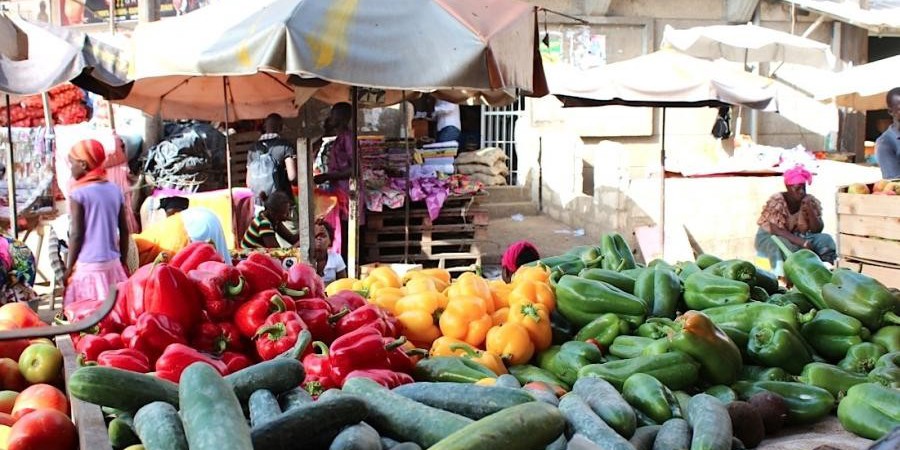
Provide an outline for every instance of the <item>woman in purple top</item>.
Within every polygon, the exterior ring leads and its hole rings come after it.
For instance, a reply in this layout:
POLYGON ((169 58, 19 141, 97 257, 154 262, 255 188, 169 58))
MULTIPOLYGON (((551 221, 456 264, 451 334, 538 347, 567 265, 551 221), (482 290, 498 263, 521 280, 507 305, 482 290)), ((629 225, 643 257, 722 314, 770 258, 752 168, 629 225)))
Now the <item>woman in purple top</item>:
POLYGON ((344 101, 333 105, 324 127, 327 134, 335 133, 335 141, 326 149, 323 157, 326 171, 314 176, 315 185, 323 185, 324 189, 337 197, 340 214, 339 223, 331 217, 324 218, 335 230, 332 248, 336 253, 346 254, 346 239, 348 228, 349 182, 352 172, 353 140, 350 128, 352 113, 352 106, 344 101))
POLYGON ((74 181, 69 201, 70 214, 69 251, 66 276, 67 284, 64 299, 64 305, 79 301, 105 299, 111 285, 127 280, 126 261, 128 246, 128 228, 123 195, 119 187, 107 180, 104 164, 106 154, 102 144, 95 140, 84 140, 72 147, 68 157, 74 181))

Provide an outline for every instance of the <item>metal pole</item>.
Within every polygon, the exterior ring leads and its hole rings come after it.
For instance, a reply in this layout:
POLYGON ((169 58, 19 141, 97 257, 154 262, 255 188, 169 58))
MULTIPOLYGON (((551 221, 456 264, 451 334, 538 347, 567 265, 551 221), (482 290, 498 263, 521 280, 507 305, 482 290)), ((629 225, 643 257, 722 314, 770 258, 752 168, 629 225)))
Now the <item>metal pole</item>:
MULTIPOLYGON (((229 214, 232 220, 232 229, 234 229, 234 214, 232 172, 232 159, 230 143, 229 122, 228 77, 223 77, 224 111, 224 117, 226 144, 226 171, 228 191, 228 196, 229 214)), ((235 241, 241 239, 237 236, 234 236, 235 241)))
POLYGON ((666 153, 665 147, 666 131, 666 108, 662 107, 662 132, 660 158, 660 188, 661 192, 660 207, 660 231, 661 253, 661 258, 665 259, 665 247, 666 235, 665 231, 666 221, 666 185, 665 181, 666 175, 665 165, 666 153))
POLYGON ((358 217, 359 211, 358 198, 359 194, 358 187, 359 175, 358 152, 358 110, 359 106, 358 101, 358 90, 356 86, 352 86, 350 91, 351 93, 352 111, 351 122, 352 154, 351 163, 351 177, 349 181, 349 208, 347 245, 348 257, 347 265, 348 269, 348 276, 352 278, 356 277, 358 272, 358 251, 357 247, 358 231, 358 217))
POLYGON ((11 118, 10 97, 7 93, 5 96, 6 104, 7 134, 8 142, 6 158, 7 162, 6 174, 7 178, 9 211, 10 229, 12 236, 18 240, 17 212, 15 177, 15 172, 13 148, 12 123, 11 118))
POLYGON ((538 160, 538 202, 539 212, 543 213, 543 178, 542 155, 543 150, 542 139, 542 135, 539 139, 538 160))
POLYGON ((404 140, 405 156, 406 154, 405 165, 404 203, 405 214, 404 212, 404 264, 409 264, 409 224, 410 198, 409 200, 410 176, 409 134, 408 125, 409 123, 407 119, 408 113, 408 106, 405 97, 405 91, 402 91, 401 98, 404 99, 401 108, 401 112, 403 124, 401 136, 404 140))
POLYGON ((116 1, 112 0, 108 1, 109 25, 109 30, 111 34, 115 34, 115 9, 116 1))

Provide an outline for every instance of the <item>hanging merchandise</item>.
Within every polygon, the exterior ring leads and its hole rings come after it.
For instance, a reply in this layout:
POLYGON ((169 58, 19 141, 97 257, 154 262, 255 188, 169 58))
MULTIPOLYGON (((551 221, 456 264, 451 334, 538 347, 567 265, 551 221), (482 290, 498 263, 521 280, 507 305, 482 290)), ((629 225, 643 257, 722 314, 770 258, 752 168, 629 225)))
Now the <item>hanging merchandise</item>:
MULTIPOLYGON (((70 83, 65 83, 52 88, 48 91, 50 108, 54 124, 76 124, 88 120, 88 110, 85 104, 85 92, 70 83)), ((13 127, 32 127, 45 126, 45 114, 41 95, 25 96, 20 103, 10 107, 11 122, 13 127)), ((6 107, 0 107, 0 126, 6 126, 6 107)))

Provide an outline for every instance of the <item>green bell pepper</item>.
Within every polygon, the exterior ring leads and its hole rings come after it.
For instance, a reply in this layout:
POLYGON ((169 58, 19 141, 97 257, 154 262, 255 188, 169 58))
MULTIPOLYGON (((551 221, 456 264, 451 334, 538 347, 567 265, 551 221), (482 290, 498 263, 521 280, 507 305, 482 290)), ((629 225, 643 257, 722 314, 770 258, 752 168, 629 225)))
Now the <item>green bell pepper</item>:
POLYGON ((636 266, 631 249, 621 234, 617 233, 608 233, 601 236, 601 249, 603 258, 601 264, 601 268, 618 271, 636 268, 636 266))
POLYGON ((739 381, 731 386, 743 400, 759 392, 768 391, 778 395, 784 398, 788 407, 788 422, 794 424, 806 424, 819 421, 831 412, 835 405, 835 398, 831 393, 824 389, 818 387, 796 382, 764 381, 749 382, 745 381, 739 381))
POLYGON ((748 365, 744 365, 741 370, 740 379, 742 381, 793 381, 793 377, 780 367, 775 367, 771 368, 748 365))
POLYGON ((552 346, 538 355, 537 360, 539 367, 551 373, 564 382, 570 385, 574 384, 577 379, 578 371, 583 367, 590 364, 595 364, 603 362, 603 355, 599 348, 595 345, 591 343, 576 341, 571 341, 559 346, 552 346))
POLYGON ((586 246, 578 246, 571 249, 564 254, 569 255, 575 255, 579 257, 586 267, 590 268, 599 266, 603 257, 601 250, 598 246, 584 245, 586 246))
POLYGON ((750 285, 754 285, 756 281, 756 268, 752 263, 742 260, 736 259, 732 259, 719 262, 702 270, 703 272, 722 277, 737 281, 741 281, 750 285))
POLYGON ((791 373, 796 375, 801 373, 805 365, 812 362, 813 358, 798 331, 782 321, 772 320, 759 322, 751 329, 747 350, 750 357, 761 364, 770 367, 780 367, 791 373))
POLYGON ((722 259, 710 254, 703 253, 696 257, 696 264, 703 270, 714 265, 723 261, 722 259))
POLYGON ((468 358, 453 356, 436 356, 434 357, 424 358, 417 363, 414 370, 414 376, 416 380, 423 381, 469 383, 474 383, 484 378, 496 378, 496 374, 485 366, 468 358))
POLYGON ((881 328, 876 333, 871 336, 870 341, 883 346, 890 352, 895 352, 900 351, 900 326, 893 325, 881 328))
POLYGON ((578 275, 579 277, 597 281, 601 281, 610 284, 627 293, 634 293, 635 279, 620 272, 606 269, 589 268, 581 271, 578 275))
POLYGON ((798 330, 801 322, 808 321, 812 316, 801 316, 796 307, 788 306, 780 306, 767 303, 751 302, 745 304, 729 305, 711 308, 702 311, 719 327, 730 327, 749 333, 753 326, 759 322, 773 320, 781 320, 798 330))
POLYGON ((742 355, 745 359, 749 359, 749 355, 747 352, 747 346, 749 342, 749 333, 732 327, 724 327, 720 326, 719 328, 731 339, 740 350, 742 355))
POLYGON ((673 270, 663 267, 659 267, 651 270, 645 270, 634 283, 634 295, 644 300, 649 306, 649 315, 653 317, 659 317, 674 318, 682 290, 681 281, 673 270))
POLYGON ((739 400, 737 394, 729 386, 723 385, 715 385, 708 388, 705 393, 714 397, 726 404, 739 400))
POLYGON ((641 356, 658 355, 666 353, 673 351, 671 344, 667 338, 660 338, 651 343, 642 349, 641 356))
POLYGON ((869 335, 869 331, 862 324, 859 320, 832 309, 827 309, 816 312, 812 320, 802 326, 801 332, 804 337, 817 353, 827 360, 835 362, 843 358, 851 347, 863 342, 869 335))
POLYGON ((636 280, 640 275, 640 274, 649 269, 642 267, 636 267, 632 269, 626 269, 619 272, 620 273, 636 280))
POLYGON ((842 426, 847 430, 862 437, 875 440, 879 439, 900 424, 900 390, 893 389, 871 383, 863 383, 850 388, 838 407, 837 416, 842 426))
POLYGON ((576 327, 555 308, 550 313, 550 322, 552 334, 552 343, 555 345, 560 345, 573 339, 574 336, 577 331, 576 327))
POLYGON ((603 282, 585 279, 570 275, 564 275, 556 283, 555 290, 558 308, 562 314, 578 327, 583 327, 601 315, 608 313, 615 313, 636 326, 640 324, 647 313, 647 306, 644 301, 613 286, 603 282))
POLYGON ((673 417, 680 417, 681 413, 678 403, 671 390, 651 375, 640 373, 636 373, 627 378, 623 385, 622 392, 623 398, 633 407, 644 414, 657 424, 661 424, 673 417))
POLYGON ((773 295, 780 291, 780 285, 777 276, 771 272, 755 266, 756 271, 755 278, 755 285, 765 290, 768 294, 773 295))
POLYGON ((565 263, 571 263, 577 261, 581 261, 580 256, 571 254, 565 254, 561 255, 544 258, 525 264, 525 266, 532 266, 541 265, 546 267, 551 271, 555 269, 558 266, 565 263))
POLYGON ((879 358, 886 354, 887 350, 880 345, 869 342, 863 342, 850 347, 846 355, 837 365, 842 368, 851 372, 862 374, 864 375, 874 369, 879 358))
POLYGON ((900 324, 900 318, 897 314, 900 310, 900 301, 883 285, 869 276, 846 269, 839 269, 834 271, 832 278, 822 288, 822 297, 827 308, 831 308, 858 319, 871 330, 877 330, 886 324, 900 324))
POLYGON ((775 305, 786 306, 795 305, 801 313, 806 313, 815 308, 803 293, 795 290, 792 290, 785 293, 777 293, 769 297, 766 301, 766 303, 777 304, 775 305))
POLYGON ((614 356, 627 359, 636 357, 641 355, 644 349, 655 342, 655 340, 647 337, 626 335, 622 335, 615 338, 609 348, 609 353, 614 356))
POLYGON ((606 349, 610 347, 615 339, 620 335, 628 333, 629 329, 629 324, 614 313, 607 313, 598 317, 583 327, 577 333, 574 338, 577 341, 586 341, 589 339, 594 339, 606 349))
POLYGON ((750 288, 750 301, 766 302, 769 298, 769 294, 762 288, 753 284, 750 288))
POLYGON ((617 389, 621 390, 626 380, 635 373, 645 373, 652 376, 671 389, 675 390, 687 388, 697 384, 700 365, 691 357, 681 352, 671 352, 660 355, 644 356, 584 366, 579 372, 578 377, 594 376, 602 378, 614 385, 617 389))
POLYGON ((867 377, 870 382, 893 388, 900 388, 900 352, 891 352, 880 357, 876 363, 874 369, 869 373, 867 377))
POLYGON ((698 311, 689 311, 679 317, 677 321, 682 327, 668 338, 672 349, 687 354, 700 363, 700 374, 703 379, 712 384, 729 384, 734 382, 738 379, 742 364, 741 352, 732 340, 704 314, 698 311))
POLYGON ((697 264, 693 262, 686 261, 684 262, 680 262, 676 264, 676 272, 683 283, 691 275, 698 272, 700 272, 703 270, 697 264))
POLYGON ((660 318, 656 317, 647 319, 644 323, 639 326, 636 333, 639 336, 655 339, 667 337, 670 333, 674 332, 679 327, 674 320, 667 318, 660 318))
POLYGON ((813 362, 806 365, 797 379, 802 383, 822 388, 828 391, 836 398, 842 398, 851 387, 855 385, 867 382, 866 376, 861 375, 849 372, 837 366, 825 363, 817 362, 813 362))
POLYGON ((539 367, 527 364, 515 365, 508 367, 509 373, 515 377, 523 386, 528 383, 535 382, 542 382, 547 384, 554 388, 558 388, 558 390, 567 391, 571 390, 571 385, 561 380, 552 373, 539 367))
POLYGON ((685 304, 690 308, 696 310, 702 310, 713 307, 746 303, 750 298, 750 287, 747 283, 733 280, 705 272, 697 272, 688 277, 685 282, 684 297, 685 304))
POLYGON ((670 264, 662 259, 658 258, 651 261, 647 264, 647 268, 651 268, 655 269, 659 268, 663 268, 675 271, 675 267, 670 264))
POLYGON ((807 249, 802 249, 792 253, 778 237, 773 235, 772 239, 781 250, 785 257, 783 268, 787 278, 797 289, 805 294, 817 309, 824 309, 828 307, 823 300, 822 287, 831 280, 832 273, 824 264, 816 253, 807 249))

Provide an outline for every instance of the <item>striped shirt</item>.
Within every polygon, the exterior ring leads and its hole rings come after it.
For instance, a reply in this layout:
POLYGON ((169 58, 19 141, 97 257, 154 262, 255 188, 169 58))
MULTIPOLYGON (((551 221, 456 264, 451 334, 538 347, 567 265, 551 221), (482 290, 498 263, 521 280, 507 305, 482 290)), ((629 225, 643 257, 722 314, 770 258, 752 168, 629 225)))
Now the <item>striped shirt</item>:
POLYGON ((242 248, 246 249, 259 248, 265 248, 264 239, 265 236, 270 236, 275 237, 276 233, 272 223, 268 218, 264 216, 264 210, 256 216, 249 226, 243 237, 241 244, 242 248))

